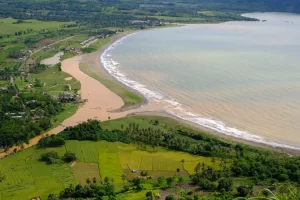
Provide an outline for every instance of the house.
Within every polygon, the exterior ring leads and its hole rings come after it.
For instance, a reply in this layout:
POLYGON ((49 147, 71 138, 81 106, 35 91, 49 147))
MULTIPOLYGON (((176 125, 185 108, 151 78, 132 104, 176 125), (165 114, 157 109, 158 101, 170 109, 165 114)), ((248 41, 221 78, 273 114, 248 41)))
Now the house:
POLYGON ((81 49, 79 48, 75 48, 74 51, 79 54, 80 52, 81 54, 81 49))
POLYGON ((138 173, 140 171, 138 170, 132 170, 132 173, 138 173))
POLYGON ((23 116, 11 116, 12 119, 19 119, 23 118, 23 116))
POLYGON ((35 115, 31 118, 34 120, 41 120, 39 119, 43 118, 43 116, 35 115))
POLYGON ((39 197, 34 197, 30 200, 41 200, 41 198, 39 197))
POLYGON ((27 101, 26 104, 35 103, 38 101, 36 100, 29 100, 31 101, 27 101))

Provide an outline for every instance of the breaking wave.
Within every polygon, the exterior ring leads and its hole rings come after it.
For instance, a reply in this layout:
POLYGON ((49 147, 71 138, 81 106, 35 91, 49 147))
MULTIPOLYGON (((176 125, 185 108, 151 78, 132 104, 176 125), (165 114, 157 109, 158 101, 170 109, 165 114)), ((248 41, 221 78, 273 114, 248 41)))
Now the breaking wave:
POLYGON ((188 121, 201 126, 229 136, 250 141, 253 142, 263 144, 274 147, 281 148, 285 148, 289 149, 300 150, 300 147, 297 147, 272 141, 260 136, 250 133, 246 131, 235 129, 237 128, 232 127, 221 121, 204 117, 201 117, 201 114, 194 113, 189 111, 180 103, 175 100, 156 92, 149 89, 144 85, 136 81, 129 79, 126 75, 121 72, 121 68, 119 63, 115 61, 111 58, 111 50, 117 47, 122 41, 136 33, 133 33, 122 38, 118 40, 108 47, 100 57, 100 61, 107 72, 109 73, 120 82, 125 85, 142 94, 146 97, 149 102, 155 101, 156 102, 164 102, 165 106, 163 111, 176 117, 183 120, 188 121))

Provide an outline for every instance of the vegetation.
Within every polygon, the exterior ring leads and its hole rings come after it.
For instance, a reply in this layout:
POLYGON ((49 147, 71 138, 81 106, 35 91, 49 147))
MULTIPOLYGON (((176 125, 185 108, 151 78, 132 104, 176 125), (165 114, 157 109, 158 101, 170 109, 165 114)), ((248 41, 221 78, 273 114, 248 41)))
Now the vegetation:
POLYGON ((1 112, 0 113, 0 147, 7 148, 19 144, 26 142, 31 138, 43 132, 51 127, 51 117, 57 115, 63 111, 63 106, 53 98, 49 96, 38 93, 19 93, 15 85, 10 85, 6 91, 0 91, 1 95, 0 96, 1 101, 0 108, 1 112))
MULTIPOLYGON (((140 117, 131 117, 118 120, 113 120, 103 123, 93 120, 65 130, 61 134, 43 138, 40 142, 62 137, 70 138, 77 137, 81 140, 94 140, 91 141, 66 140, 65 145, 58 147, 36 147, 15 154, 0 161, 0 170, 7 177, 0 185, 1 196, 5 199, 14 194, 16 199, 22 199, 26 197, 40 196, 43 198, 56 199, 68 194, 75 198, 75 193, 82 198, 98 198, 102 197, 132 199, 137 196, 141 199, 149 199, 151 190, 153 198, 159 193, 166 193, 176 199, 182 198, 187 199, 193 198, 200 199, 222 199, 225 195, 227 200, 239 197, 262 196, 267 194, 260 191, 267 187, 278 198, 285 195, 289 195, 289 199, 296 199, 297 191, 296 186, 300 183, 294 180, 295 173, 287 181, 275 180, 276 176, 272 173, 272 179, 261 176, 261 172, 257 170, 256 174, 237 175, 234 170, 236 166, 235 161, 239 159, 252 167, 259 165, 261 156, 268 158, 277 169, 287 170, 293 173, 299 171, 291 167, 292 162, 299 166, 297 157, 288 157, 284 155, 242 145, 237 149, 236 144, 225 141, 215 142, 221 149, 223 143, 231 147, 228 154, 220 156, 204 156, 188 154, 181 151, 172 151, 160 146, 148 145, 140 139, 126 141, 127 143, 103 141, 117 141, 118 137, 117 133, 126 132, 132 121, 139 123, 139 127, 152 129, 154 127, 164 132, 173 132, 175 137, 188 137, 174 132, 180 126, 182 131, 191 134, 184 134, 193 136, 197 134, 207 138, 206 140, 192 139, 201 143, 216 140, 213 137, 179 124, 174 125, 174 121, 164 118, 140 117), (22 188, 12 192, 9 188, 18 188, 18 183, 29 184, 32 176, 38 180, 49 172, 47 179, 52 180, 52 186, 48 188, 46 184, 37 183, 38 187, 34 189, 22 188), (106 193, 107 185, 115 190, 110 194, 106 193), (63 163, 76 160, 71 167, 63 163), (52 173, 54 169, 67 171, 52 173), (243 149, 244 155, 240 156, 241 148, 243 149), (71 175, 61 179, 66 173, 71 175), (68 181, 61 184, 60 179, 68 181), (93 135, 99 135, 97 140, 93 135), (284 182, 285 187, 278 182, 284 182), (56 176, 62 177, 56 180, 56 176), (25 173, 27 178, 23 178, 25 173), (246 159, 248 156, 251 160, 246 159), (29 166, 25 168, 21 166, 29 166)), ((142 132, 140 136, 137 132, 133 135, 137 138, 148 136, 142 132)), ((265 168, 271 169, 270 164, 264 163, 265 168)), ((132 133, 129 133, 126 137, 130 138, 132 133)), ((166 148, 173 148, 174 145, 166 148)), ((268 192, 269 197, 273 196, 268 192)))
MULTIPOLYGON (((103 76, 99 75, 102 72, 95 72, 90 69, 88 65, 88 63, 81 63, 80 66, 80 70, 82 71, 91 77, 97 80, 103 84, 110 90, 117 94, 123 99, 124 103, 123 108, 122 106, 121 110, 124 109, 131 108, 132 106, 136 106, 141 105, 144 101, 142 97, 134 92, 129 90, 123 86, 118 83, 115 82, 115 80, 112 80, 103 76)), ((108 39, 104 41, 106 42, 100 43, 100 44, 102 47, 111 40, 107 40, 110 38, 106 38, 108 39)))
MULTIPOLYGON (((154 117, 130 117, 118 120, 112 120, 102 123, 93 119, 73 127, 68 127, 58 135, 43 137, 35 147, 19 152, 15 148, 15 154, 0 161, 0 199, 31 199, 39 196, 43 199, 66 199, 70 198, 93 199, 156 199, 160 193, 164 199, 250 199, 265 199, 296 200, 300 199, 300 157, 292 157, 223 140, 165 118, 154 117)), ((0 150, 16 145, 21 146, 32 138, 59 124, 66 118, 75 113, 80 83, 68 74, 62 72, 60 64, 50 67, 40 63, 43 59, 48 58, 60 52, 64 52, 61 60, 83 53, 90 53, 109 43, 111 35, 131 29, 141 29, 167 25, 174 22, 187 23, 213 23, 231 20, 256 20, 241 16, 240 13, 255 11, 286 11, 299 13, 300 4, 298 0, 281 1, 275 0, 255 0, 250 2, 245 0, 201 1, 192 0, 165 2, 156 0, 134 1, 125 0, 117 1, 88 1, 74 0, 70 1, 14 0, 0 0, 0 150), (89 46, 84 42, 92 40, 97 41, 89 46)), ((89 68, 88 63, 83 63, 80 67, 83 72, 100 81, 123 98, 126 108, 143 102, 142 98, 107 79, 99 76, 89 68)))
POLYGON ((65 145, 65 141, 62 137, 54 135, 49 136, 43 137, 43 138, 39 140, 38 145, 40 147, 56 147, 65 145))

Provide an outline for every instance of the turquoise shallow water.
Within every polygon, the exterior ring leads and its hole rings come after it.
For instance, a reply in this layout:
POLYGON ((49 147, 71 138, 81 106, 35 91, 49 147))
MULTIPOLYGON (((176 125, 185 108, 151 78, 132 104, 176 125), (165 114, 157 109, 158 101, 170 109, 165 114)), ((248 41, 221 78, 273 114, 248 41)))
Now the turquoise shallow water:
POLYGON ((276 13, 252 13, 244 15, 268 21, 264 22, 229 22, 220 24, 202 25, 189 25, 181 27, 151 30, 139 32, 126 37, 116 42, 102 55, 101 60, 107 70, 120 81, 140 91, 152 102, 162 103, 162 109, 179 117, 232 136, 269 144, 276 146, 283 146, 300 149, 300 60, 300 15, 276 13))

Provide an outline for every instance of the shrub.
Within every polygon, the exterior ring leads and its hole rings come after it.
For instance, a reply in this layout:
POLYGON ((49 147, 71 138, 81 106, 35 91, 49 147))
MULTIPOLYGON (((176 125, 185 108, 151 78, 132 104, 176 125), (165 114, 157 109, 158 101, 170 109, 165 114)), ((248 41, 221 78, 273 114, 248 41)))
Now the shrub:
POLYGON ((41 154, 40 160, 43 161, 47 162, 49 164, 55 164, 59 162, 58 159, 59 158, 58 153, 53 151, 51 151, 41 154))
POLYGON ((63 160, 66 162, 71 162, 76 160, 77 159, 75 154, 76 153, 68 152, 64 154, 63 160))

